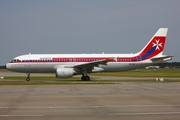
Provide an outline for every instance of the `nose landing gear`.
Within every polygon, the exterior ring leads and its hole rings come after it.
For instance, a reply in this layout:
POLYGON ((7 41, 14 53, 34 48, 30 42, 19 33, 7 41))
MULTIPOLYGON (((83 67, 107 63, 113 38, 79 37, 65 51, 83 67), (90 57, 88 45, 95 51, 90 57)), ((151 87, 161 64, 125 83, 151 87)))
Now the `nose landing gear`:
POLYGON ((27 73, 27 76, 26 81, 30 81, 30 73, 27 73))

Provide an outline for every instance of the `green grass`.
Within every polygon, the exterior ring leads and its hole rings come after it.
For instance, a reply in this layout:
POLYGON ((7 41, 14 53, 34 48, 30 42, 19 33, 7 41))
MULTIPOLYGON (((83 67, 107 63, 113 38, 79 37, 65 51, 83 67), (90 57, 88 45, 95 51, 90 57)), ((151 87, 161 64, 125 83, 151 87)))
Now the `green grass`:
POLYGON ((107 81, 99 80, 83 81, 77 78, 73 78, 61 79, 50 77, 41 77, 37 76, 39 77, 33 77, 32 76, 31 81, 25 81, 25 77, 5 77, 4 80, 3 79, 0 83, 0 85, 57 85, 72 84, 114 84, 116 83, 117 85, 117 81, 109 81, 111 80, 107 81))
MULTIPOLYGON (((50 80, 54 81, 65 80, 74 80, 77 79, 72 77, 70 78, 65 78, 63 79, 57 78, 54 76, 55 77, 51 76, 53 77, 49 76, 45 76, 47 77, 41 76, 32 76, 30 77, 32 82, 32 80, 35 80, 39 80, 37 81, 44 80, 50 80)), ((10 80, 26 80, 26 76, 8 76, 10 77, 6 77, 3 79, 10 80)))
MULTIPOLYGON (((141 80, 100 80, 82 81, 81 82, 80 77, 74 77, 63 79, 57 78, 54 76, 31 76, 31 81, 28 82, 24 79, 26 79, 26 75, 22 76, 17 76, 19 77, 13 76, 5 77, 4 79, 0 79, 0 85, 55 85, 74 84, 119 84, 122 82, 156 82, 155 78, 160 77, 166 78, 168 78, 164 80, 164 82, 180 82, 180 80, 173 80, 167 79, 170 78, 180 78, 180 69, 155 69, 157 70, 151 69, 137 69, 139 70, 135 70, 123 72, 112 72, 94 73, 89 75, 92 76, 110 76, 129 77, 142 77, 146 78, 147 77, 151 77, 155 79, 153 80, 145 80, 147 79, 141 80)), ((7 72, 9 71, 4 71, 7 72)))
POLYGON ((139 70, 135 70, 123 72, 111 72, 95 73, 91 75, 96 76, 114 76, 129 77, 163 77, 168 78, 166 77, 176 78, 180 78, 180 69, 154 69, 156 70, 152 69, 137 69, 139 70))
POLYGON ((12 77, 5 77, 0 83, 0 85, 57 85, 72 84, 114 84, 115 81, 100 81, 102 80, 98 81, 99 80, 83 81, 79 79, 81 78, 75 78, 75 77, 60 79, 61 78, 49 77, 50 76, 46 77, 40 76, 35 77, 37 76, 32 76, 30 81, 27 82, 25 79, 26 79, 26 77, 22 77, 22 76, 17 77, 15 76, 16 77, 10 76, 12 77))

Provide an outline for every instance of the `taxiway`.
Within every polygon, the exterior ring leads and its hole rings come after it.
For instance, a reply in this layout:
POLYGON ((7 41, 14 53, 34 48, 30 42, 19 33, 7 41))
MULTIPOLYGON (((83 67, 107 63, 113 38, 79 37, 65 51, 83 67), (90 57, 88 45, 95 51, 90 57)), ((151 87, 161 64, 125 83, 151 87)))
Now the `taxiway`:
POLYGON ((31 120, 57 120, 55 119, 62 120, 114 120, 124 119, 127 120, 138 120, 142 119, 151 120, 179 120, 180 116, 180 83, 169 83, 161 82, 157 83, 153 82, 154 83, 124 83, 118 84, 84 85, 10 85, 0 86, 0 119, 7 120, 18 120, 22 119, 31 120))

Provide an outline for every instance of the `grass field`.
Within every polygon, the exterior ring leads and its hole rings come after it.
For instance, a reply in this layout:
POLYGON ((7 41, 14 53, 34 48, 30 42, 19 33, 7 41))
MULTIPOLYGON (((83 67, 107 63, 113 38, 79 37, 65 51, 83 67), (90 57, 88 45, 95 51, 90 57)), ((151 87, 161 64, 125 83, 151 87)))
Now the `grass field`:
MULTIPOLYGON (((41 76, 31 76, 31 80, 32 81, 28 82, 25 81, 26 75, 22 76, 18 76, 18 77, 13 76, 5 77, 4 79, 0 79, 0 85, 49 85, 53 84, 54 85, 58 85, 63 84, 61 85, 68 84, 119 84, 122 82, 156 82, 156 80, 145 80, 147 79, 141 80, 102 80, 97 80, 85 81, 81 81, 80 78, 76 77, 73 77, 64 79, 60 79, 53 76, 45 76, 47 77, 41 76)), ((135 70, 123 72, 112 72, 94 73, 89 75, 92 76, 111 76, 128 77, 144 77, 142 78, 150 77, 155 78, 159 77, 168 78, 180 78, 180 69, 141 69, 137 69, 139 70, 135 70)), ((165 79, 164 82, 180 82, 180 80, 171 80, 165 79)), ((4 70, 0 70, 0 72, 8 72, 10 71, 4 70)))
POLYGON ((136 69, 138 70, 134 70, 123 72, 108 72, 98 73, 94 73, 91 75, 98 76, 114 76, 129 77, 163 77, 168 78, 166 77, 176 78, 180 78, 180 69, 136 69))

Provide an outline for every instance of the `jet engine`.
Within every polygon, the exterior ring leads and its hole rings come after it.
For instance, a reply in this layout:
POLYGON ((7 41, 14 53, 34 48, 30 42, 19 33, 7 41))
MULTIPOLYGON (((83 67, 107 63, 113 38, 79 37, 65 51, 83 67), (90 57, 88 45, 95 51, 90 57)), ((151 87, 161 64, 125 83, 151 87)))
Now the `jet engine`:
POLYGON ((74 72, 73 68, 57 68, 56 73, 56 77, 59 78, 65 78, 72 77, 74 72))

